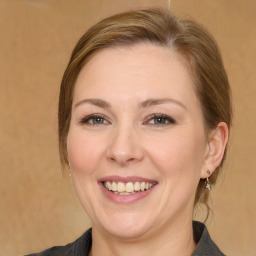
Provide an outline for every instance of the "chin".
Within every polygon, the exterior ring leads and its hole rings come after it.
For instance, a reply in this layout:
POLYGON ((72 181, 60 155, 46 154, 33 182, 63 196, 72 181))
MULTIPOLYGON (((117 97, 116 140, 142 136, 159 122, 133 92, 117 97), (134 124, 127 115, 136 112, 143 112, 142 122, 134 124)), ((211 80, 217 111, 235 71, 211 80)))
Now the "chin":
POLYGON ((136 218, 135 214, 129 214, 125 213, 127 214, 122 214, 121 216, 117 216, 106 222, 100 224, 105 231, 107 233, 117 238, 121 239, 130 240, 146 236, 146 235, 153 225, 150 224, 151 221, 146 217, 144 216, 140 216, 136 218))

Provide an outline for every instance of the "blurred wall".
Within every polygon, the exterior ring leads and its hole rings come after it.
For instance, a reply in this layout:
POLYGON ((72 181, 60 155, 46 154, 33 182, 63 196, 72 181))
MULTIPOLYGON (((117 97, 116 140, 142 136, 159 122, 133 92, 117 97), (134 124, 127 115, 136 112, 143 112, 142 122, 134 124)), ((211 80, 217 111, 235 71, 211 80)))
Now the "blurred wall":
MULTIPOLYGON (((64 0, 60 1, 44 0, 0 0, 0 201, 1 205, 0 218, 0 255, 18 255, 41 250, 50 246, 71 242, 90 226, 90 222, 76 198, 68 177, 62 177, 58 156, 57 141, 57 106, 59 86, 63 72, 75 43, 88 27, 107 15, 130 8, 156 5, 164 7, 168 6, 168 1, 102 0, 64 0)), ((255 239, 256 235, 256 174, 254 166, 256 147, 256 106, 255 102, 256 90, 255 82, 256 50, 256 15, 256 2, 252 0, 203 0, 171 0, 170 5, 173 12, 182 17, 191 17, 201 23, 214 35, 220 46, 233 91, 235 118, 231 141, 231 149, 226 167, 220 183, 212 193, 212 206, 214 214, 208 224, 212 237, 227 255, 255 255, 256 247, 255 239)))

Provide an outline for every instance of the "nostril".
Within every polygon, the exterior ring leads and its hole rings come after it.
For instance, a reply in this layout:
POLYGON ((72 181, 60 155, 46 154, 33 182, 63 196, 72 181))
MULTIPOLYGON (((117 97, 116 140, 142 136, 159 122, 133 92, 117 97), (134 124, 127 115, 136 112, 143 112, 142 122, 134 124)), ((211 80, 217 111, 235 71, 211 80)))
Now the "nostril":
POLYGON ((137 160, 135 158, 131 158, 127 160, 127 162, 131 162, 137 160))
POLYGON ((114 162, 121 165, 126 165, 126 164, 140 161, 143 159, 144 155, 143 151, 141 147, 135 143, 130 143, 122 141, 122 144, 119 140, 118 144, 117 142, 113 144, 108 147, 106 153, 106 157, 112 162, 114 162))
POLYGON ((122 156, 117 156, 108 158, 111 160, 109 161, 115 162, 121 165, 125 165, 129 163, 136 162, 136 158, 132 157, 128 157, 124 155, 122 156))

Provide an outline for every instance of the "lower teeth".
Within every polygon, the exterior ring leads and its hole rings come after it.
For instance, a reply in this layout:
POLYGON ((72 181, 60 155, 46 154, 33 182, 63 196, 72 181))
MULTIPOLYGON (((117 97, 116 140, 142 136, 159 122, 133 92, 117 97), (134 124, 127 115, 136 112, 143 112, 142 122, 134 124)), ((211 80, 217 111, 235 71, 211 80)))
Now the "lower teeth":
POLYGON ((132 193, 126 192, 112 192, 118 195, 131 195, 137 193, 135 192, 130 192, 132 193))

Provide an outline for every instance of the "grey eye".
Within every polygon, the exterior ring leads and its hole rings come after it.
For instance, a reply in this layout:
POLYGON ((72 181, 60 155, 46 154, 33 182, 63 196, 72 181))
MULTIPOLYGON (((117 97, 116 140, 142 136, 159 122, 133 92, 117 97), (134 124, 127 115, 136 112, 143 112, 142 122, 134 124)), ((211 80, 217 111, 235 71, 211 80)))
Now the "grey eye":
POLYGON ((91 115, 86 117, 85 117, 80 120, 81 125, 82 124, 95 125, 107 124, 110 123, 104 118, 106 117, 99 115, 91 115))
POLYGON ((172 118, 168 116, 161 114, 155 114, 151 116, 147 119, 150 120, 146 123, 153 125, 163 125, 174 124, 175 122, 176 121, 172 118))

